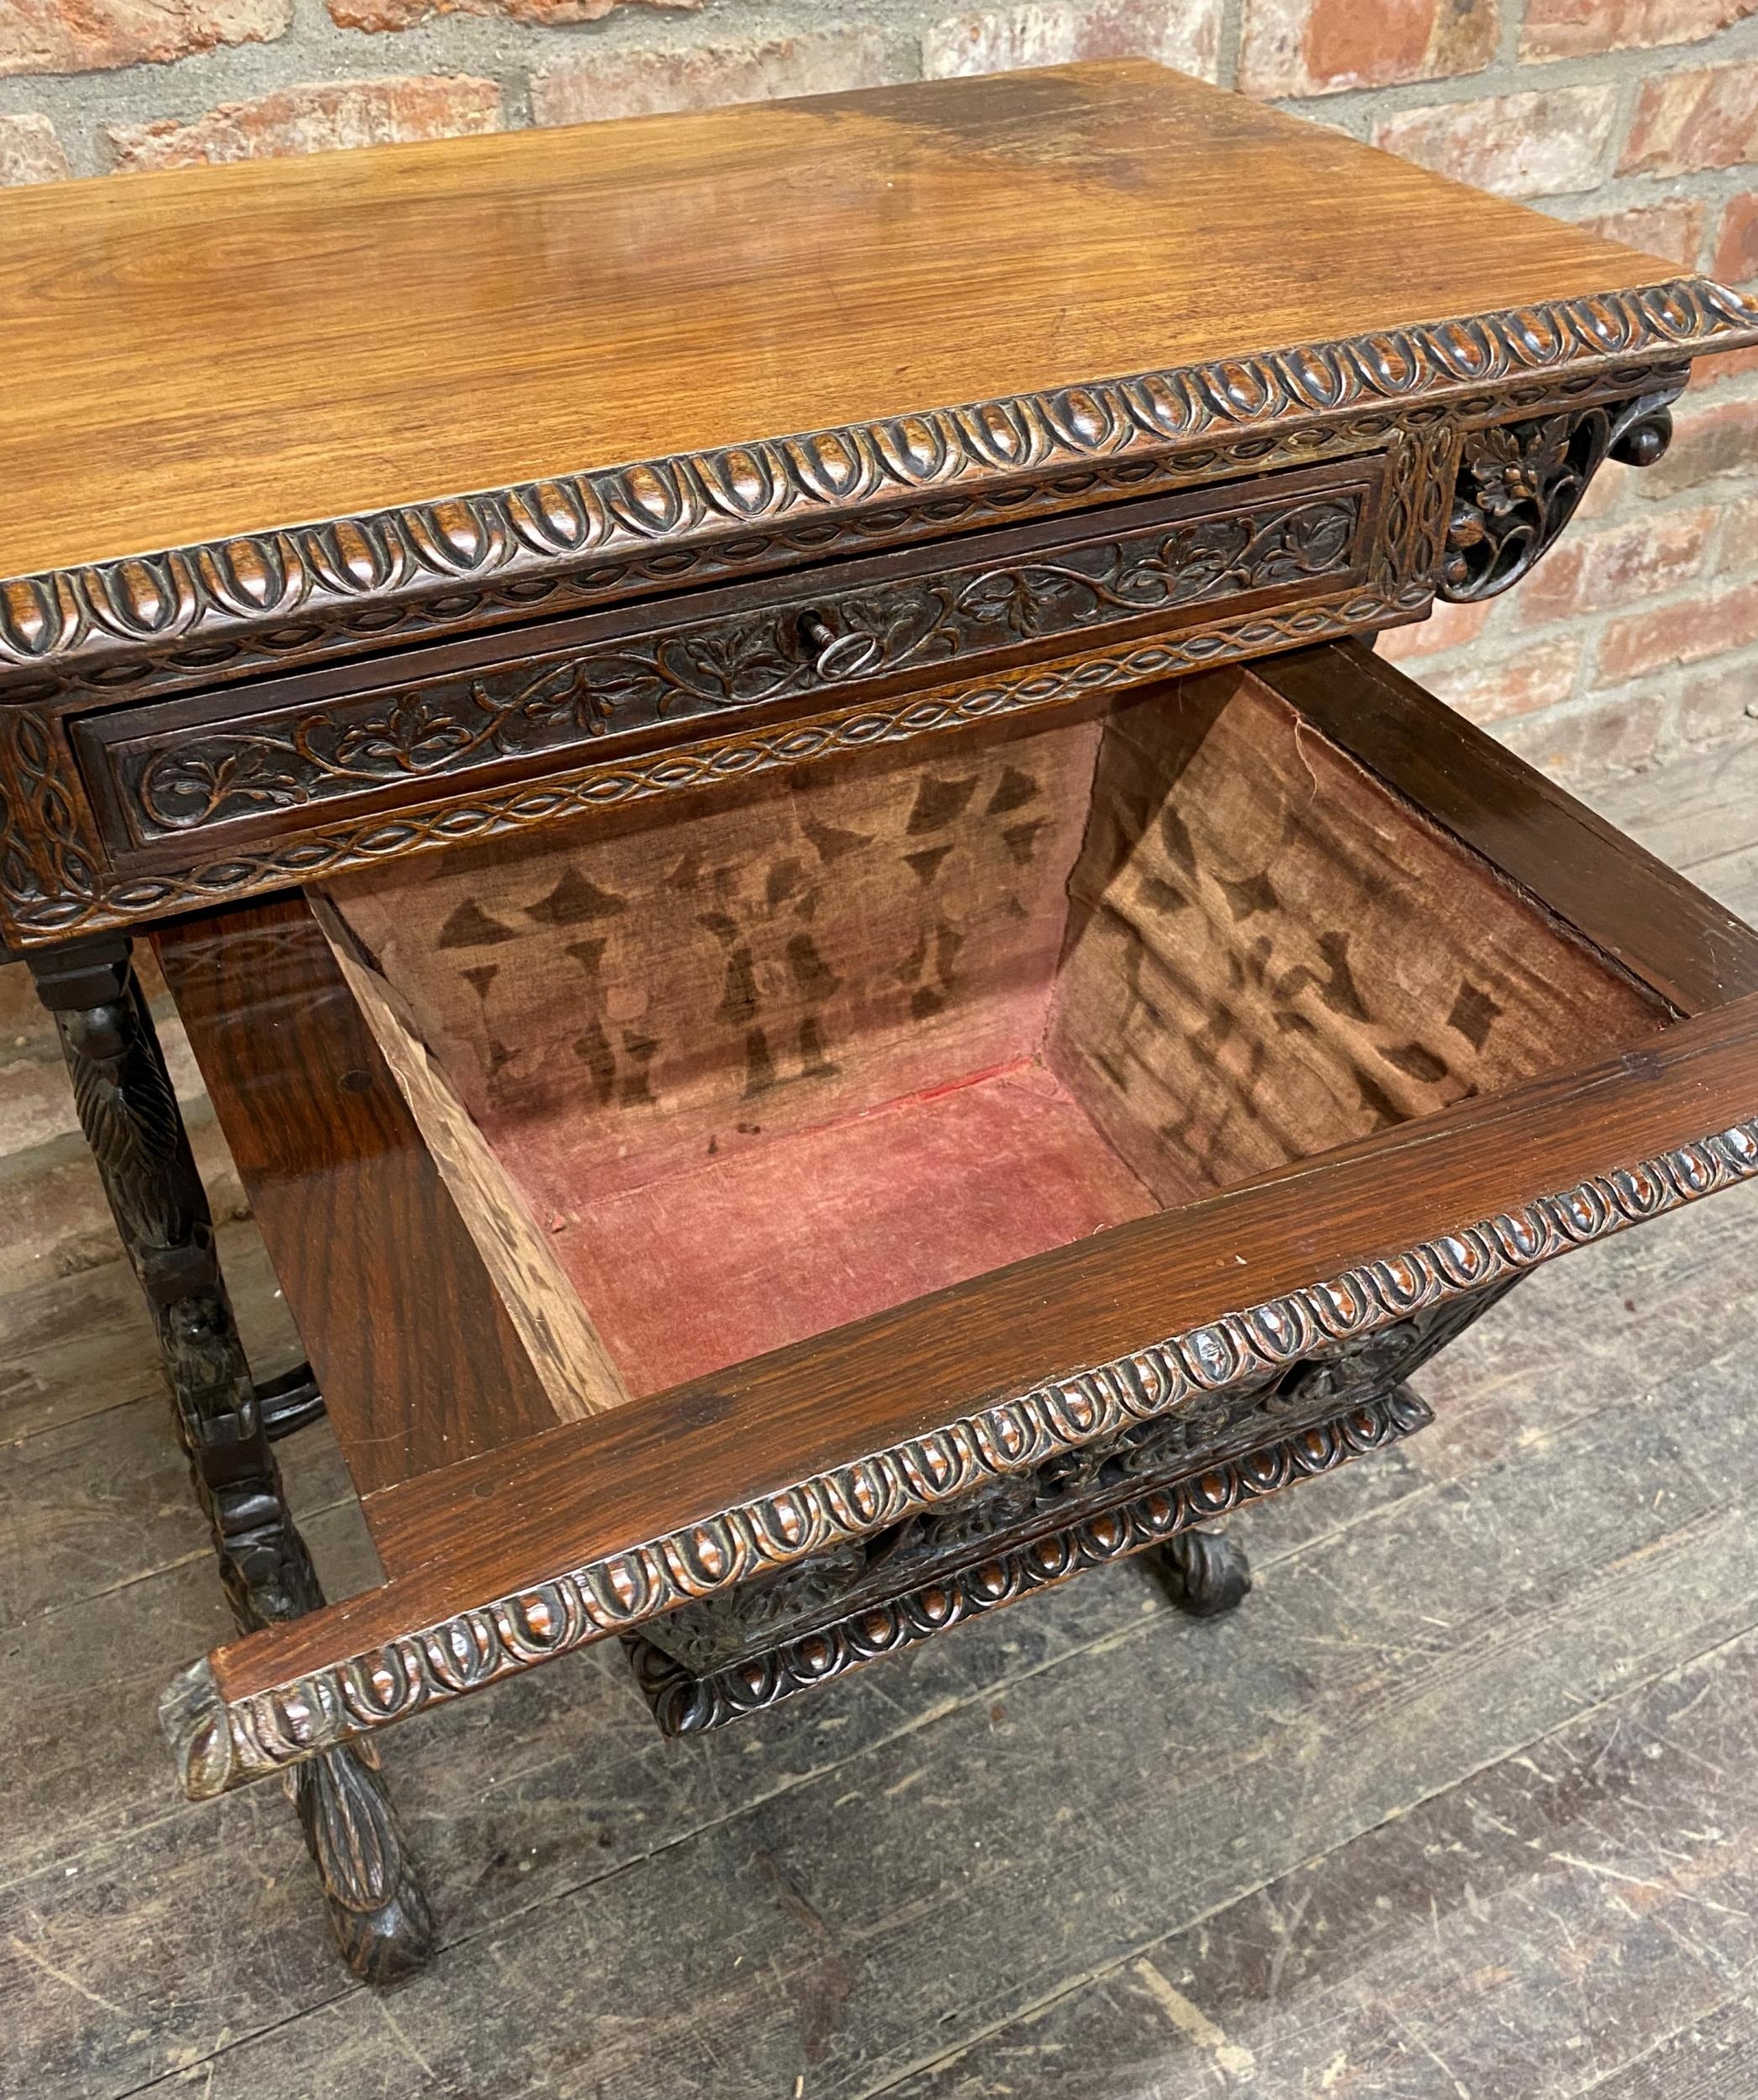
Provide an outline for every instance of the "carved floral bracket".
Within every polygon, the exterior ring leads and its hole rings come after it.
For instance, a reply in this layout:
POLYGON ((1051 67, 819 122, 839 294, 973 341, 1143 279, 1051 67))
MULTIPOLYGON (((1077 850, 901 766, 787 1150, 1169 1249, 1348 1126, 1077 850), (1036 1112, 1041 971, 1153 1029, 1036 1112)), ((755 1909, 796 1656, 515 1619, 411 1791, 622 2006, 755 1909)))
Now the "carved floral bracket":
POLYGON ((1573 516, 1597 470, 1608 458, 1636 468, 1651 465, 1663 455, 1671 438, 1671 403, 1682 389, 1682 376, 1677 383, 1631 399, 1472 430, 1464 438, 1438 595, 1454 602, 1473 602, 1500 594, 1522 578, 1555 542, 1573 516))

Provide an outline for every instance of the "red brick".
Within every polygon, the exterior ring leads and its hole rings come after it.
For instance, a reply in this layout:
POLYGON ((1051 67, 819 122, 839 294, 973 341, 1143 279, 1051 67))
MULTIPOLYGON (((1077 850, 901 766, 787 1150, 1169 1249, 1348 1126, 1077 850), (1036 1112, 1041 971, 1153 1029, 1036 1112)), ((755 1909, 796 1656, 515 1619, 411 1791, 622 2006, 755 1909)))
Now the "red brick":
POLYGON ((1719 510, 1719 536, 1716 568, 1720 573, 1740 572, 1758 568, 1758 498, 1752 497, 1724 507, 1719 510))
POLYGON ((670 50, 632 50, 564 66, 538 75, 531 83, 534 120, 540 124, 568 123, 837 91, 879 84, 886 79, 884 41, 876 31, 851 26, 808 35, 670 50))
POLYGON ((1641 470, 1629 468, 1614 461, 1607 461, 1591 479, 1574 514, 1572 530, 1590 523, 1606 522, 1616 513, 1630 511, 1632 506, 1625 500, 1639 482, 1641 470))
POLYGON ((1526 60, 1551 60, 1629 48, 1647 48, 1701 40, 1758 10, 1758 0, 1528 0, 1519 55, 1526 60))
POLYGON ((118 170, 127 172, 289 156, 334 150, 485 133, 501 128, 501 90, 494 81, 463 76, 418 76, 340 82, 288 88, 246 102, 224 104, 193 119, 108 126, 118 170))
POLYGON ((1661 256, 1685 268, 1695 268, 1701 246, 1706 208, 1701 200, 1683 197, 1666 198, 1656 203, 1581 218, 1576 223, 1603 239, 1661 256))
POLYGON ((1688 581, 1702 565, 1718 517, 1714 510, 1666 512, 1595 533, 1566 535, 1518 589, 1517 600, 1525 624, 1534 625, 1616 608, 1635 598, 1672 590, 1688 581))
POLYGON ((1376 652, 1387 661, 1399 663, 1429 656, 1473 642, 1480 637, 1497 604, 1493 599, 1460 605, 1437 601, 1430 615, 1419 622, 1388 630, 1378 638, 1376 652))
POLYGON ((1758 64, 1740 63, 1653 76, 1643 84, 1619 165, 1619 172, 1673 175, 1734 165, 1758 156, 1758 64))
POLYGON ((1311 95, 1465 74, 1482 70, 1494 56, 1499 30, 1498 0, 1246 0, 1238 83, 1247 92, 1268 97, 1311 95))
POLYGON ((1501 740, 1520 757, 1578 791, 1609 775, 1644 770, 1654 759, 1669 716, 1665 697, 1647 689, 1635 688, 1615 697, 1600 697, 1589 706, 1509 722, 1496 731, 1501 740))
POLYGON ((1516 197, 1566 193, 1591 189, 1600 182, 1615 120, 1617 89, 1608 82, 1411 109, 1381 121, 1372 135, 1374 144, 1456 179, 1516 197))
POLYGON ((35 995, 34 981, 29 969, 0 968, 0 1056, 29 1049, 33 1054, 59 1055, 55 1023, 35 995))
POLYGON ((167 62, 222 45, 270 40, 284 34, 291 20, 292 0, 0 0, 0 76, 28 72, 69 73, 120 67, 144 61, 167 62))
POLYGON ((1724 207, 1717 241, 1712 271, 1724 283, 1738 284, 1758 276, 1758 193, 1747 192, 1731 197, 1724 207))
POLYGON ((1145 56, 1210 80, 1217 76, 1222 0, 1100 0, 1099 4, 1076 4, 1074 0, 1026 0, 1022 5, 979 10, 945 18, 925 30, 921 40, 922 72, 927 77, 985 74, 1084 60, 1126 56, 1145 56))
MULTIPOLYGON (((114 1223, 108 1210, 94 1163, 82 1138, 69 1136, 11 1158, 6 1184, 8 1231, 0 1236, 0 1298, 50 1277, 71 1275, 117 1259, 119 1249, 114 1223)), ((218 1223, 249 1215, 237 1174, 205 1100, 184 1100, 195 1157, 218 1223)))
POLYGON ((1581 646, 1573 637, 1563 637, 1524 648, 1518 655, 1501 662, 1486 663, 1472 655, 1455 667, 1425 674, 1425 680, 1443 701, 1479 724, 1493 723, 1545 709, 1567 699, 1572 691, 1581 646))
POLYGON ((66 1068, 53 1042, 31 1046, 37 1054, 0 1056, 0 1159, 77 1131, 79 1126, 66 1068))
POLYGON ((1613 684, 1636 678, 1669 664, 1698 661, 1758 642, 1758 582, 1705 593, 1608 624, 1601 641, 1598 659, 1600 675, 1613 684))
MULTIPOLYGON (((563 24, 600 20, 630 0, 328 0, 329 14, 339 27, 368 32, 386 32, 404 29, 438 16, 460 14, 485 15, 538 24, 563 24)), ((701 0, 645 0, 645 4, 691 11, 701 6, 701 0)))
POLYGON ((45 116, 32 114, 0 116, 0 186, 18 186, 50 181, 69 176, 72 171, 51 123, 45 116))
POLYGON ((1699 393, 1706 387, 1740 379, 1758 370, 1758 346, 1745 349, 1717 354, 1708 354, 1693 360, 1692 375, 1692 389, 1699 393))

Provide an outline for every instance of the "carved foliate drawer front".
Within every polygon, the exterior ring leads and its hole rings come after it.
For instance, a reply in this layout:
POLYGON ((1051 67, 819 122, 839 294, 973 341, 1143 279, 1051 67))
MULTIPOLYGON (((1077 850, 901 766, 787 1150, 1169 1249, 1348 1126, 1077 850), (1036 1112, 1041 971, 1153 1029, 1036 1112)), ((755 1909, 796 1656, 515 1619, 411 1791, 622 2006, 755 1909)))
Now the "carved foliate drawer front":
POLYGON ((1147 628, 1183 625, 1218 603, 1232 612, 1330 596, 1359 582, 1374 543, 1383 454, 1213 491, 1120 506, 780 578, 763 587, 704 592, 400 655, 364 680, 361 666, 279 679, 185 701, 118 710, 76 724, 75 737, 116 858, 166 862, 192 837, 288 829, 290 812, 402 805, 433 797, 439 783, 517 777, 580 759, 608 739, 661 740, 715 715, 806 709, 841 697, 1007 668, 1147 628))

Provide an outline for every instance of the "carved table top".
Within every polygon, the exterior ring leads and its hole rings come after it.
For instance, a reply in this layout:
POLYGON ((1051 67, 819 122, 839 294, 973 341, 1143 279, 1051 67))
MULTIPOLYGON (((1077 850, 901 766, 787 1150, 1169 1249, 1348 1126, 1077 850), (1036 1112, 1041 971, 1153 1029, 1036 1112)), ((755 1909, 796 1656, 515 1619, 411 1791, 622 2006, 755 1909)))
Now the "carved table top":
MULTIPOLYGON (((0 576, 15 578, 484 492, 484 501, 414 512, 399 533, 379 519, 328 543, 335 587, 391 593, 415 580, 522 567, 622 540, 682 538, 698 522, 817 508, 1309 412, 1621 353, 1702 348, 1745 326, 1739 303, 1698 286, 1663 301, 1629 295, 1677 277, 1676 268, 1144 62, 1093 65, 661 118, 43 187, 0 202, 0 447, 8 462, 0 576), (1431 325, 1544 304, 1566 309, 1468 332, 1431 325), (571 478, 648 462, 608 485, 571 478)), ((282 586, 269 554, 194 584, 247 605, 282 586)), ((13 593, 12 645, 29 644, 29 609, 13 593)), ((131 617, 155 624, 149 587, 134 584, 131 617)))
POLYGON ((1151 65, 1127 61, 608 124, 45 187, 0 199, 0 942, 22 948, 514 827, 677 782, 917 731, 904 685, 938 679, 933 725, 1419 617, 1435 596, 1481 597, 1512 582, 1556 535, 1601 459, 1656 457, 1691 355, 1758 342, 1758 314, 1711 281, 1151 65), (931 546, 966 534, 963 564, 931 546))

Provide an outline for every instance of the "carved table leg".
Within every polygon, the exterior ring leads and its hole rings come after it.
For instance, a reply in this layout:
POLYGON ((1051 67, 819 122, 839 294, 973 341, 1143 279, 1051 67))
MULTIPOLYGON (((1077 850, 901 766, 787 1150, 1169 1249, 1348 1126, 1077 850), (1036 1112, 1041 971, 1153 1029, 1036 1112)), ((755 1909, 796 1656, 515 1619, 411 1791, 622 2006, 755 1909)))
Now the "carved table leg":
POLYGON ((1225 1535, 1191 1530, 1176 1535, 1156 1555, 1175 1602, 1192 1616, 1216 1616, 1237 1608, 1252 1588, 1252 1574, 1245 1551, 1225 1535))
MULTIPOLYGON (((81 1124, 94 1154, 123 1246, 150 1309, 196 1493, 213 1530, 222 1580, 238 1625, 246 1631, 311 1610, 324 1601, 314 1568, 291 1516, 270 1442, 264 1401, 251 1378, 216 1257, 211 1217, 163 1056, 123 937, 77 942, 30 960, 39 996, 55 1018, 81 1124)), ((387 1982, 419 1966, 431 1947, 432 1922, 375 1761, 353 1746, 302 1767, 295 1781, 300 1820, 322 1879, 333 1931, 349 1965, 369 1981, 387 1982)), ((308 1369, 265 1388, 276 1428, 291 1428, 322 1410, 308 1369)))

